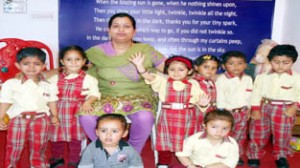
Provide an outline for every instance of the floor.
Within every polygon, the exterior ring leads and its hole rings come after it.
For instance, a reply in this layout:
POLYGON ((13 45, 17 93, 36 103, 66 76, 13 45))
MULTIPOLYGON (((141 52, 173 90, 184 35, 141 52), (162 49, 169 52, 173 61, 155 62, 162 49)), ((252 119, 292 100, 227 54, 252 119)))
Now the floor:
MULTIPOLYGON (((150 137, 149 139, 146 143, 141 155, 145 166, 145 168, 155 168, 154 159, 154 153, 151 147, 151 142, 150 137)), ((272 147, 269 143, 266 148, 267 149, 267 153, 261 160, 261 168, 275 168, 276 166, 274 160, 271 155, 272 151, 272 147)), ((0 131, 0 168, 3 168, 4 158, 5 149, 6 137, 6 132, 2 131, 0 131)), ((17 168, 29 168, 28 155, 28 148, 26 148, 23 152, 23 153, 17 168)), ((290 168, 299 168, 300 162, 299 163, 300 157, 300 152, 295 152, 294 156, 288 158, 290 164, 290 168)), ((49 160, 50 156, 50 150, 51 144, 49 144, 47 151, 47 157, 49 160)), ((173 160, 173 164, 178 164, 178 162, 174 156, 173 160)), ((245 166, 240 166, 237 168, 247 168, 246 164, 245 166)), ((65 160, 67 160, 67 153, 65 156, 65 160)), ((243 157, 244 161, 246 161, 246 157, 243 157)), ((67 151, 67 147, 66 146, 65 151, 67 151)))

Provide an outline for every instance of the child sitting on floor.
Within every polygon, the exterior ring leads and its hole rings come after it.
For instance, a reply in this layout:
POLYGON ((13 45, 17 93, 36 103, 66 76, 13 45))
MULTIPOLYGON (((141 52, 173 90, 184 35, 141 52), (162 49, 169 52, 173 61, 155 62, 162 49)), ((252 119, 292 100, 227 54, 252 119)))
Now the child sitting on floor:
MULTIPOLYGON (((229 111, 225 110, 220 110, 216 109, 218 110, 213 110, 205 115, 204 120, 204 132, 199 132, 191 136, 184 140, 184 144, 182 152, 176 152, 176 155, 180 162, 186 167, 191 168, 195 168, 200 166, 207 168, 218 168, 222 167, 235 168, 237 164, 239 158, 238 145, 234 139, 228 135, 233 127, 234 123, 234 119, 232 115, 229 111)), ((177 166, 178 168, 184 166, 177 166)))
POLYGON ((138 152, 126 142, 122 138, 126 137, 128 133, 127 127, 126 120, 124 116, 120 114, 104 114, 98 118, 97 123, 96 134, 98 137, 98 139, 89 144, 83 152, 81 160, 78 168, 110 167, 131 168, 143 168, 142 160, 138 152))

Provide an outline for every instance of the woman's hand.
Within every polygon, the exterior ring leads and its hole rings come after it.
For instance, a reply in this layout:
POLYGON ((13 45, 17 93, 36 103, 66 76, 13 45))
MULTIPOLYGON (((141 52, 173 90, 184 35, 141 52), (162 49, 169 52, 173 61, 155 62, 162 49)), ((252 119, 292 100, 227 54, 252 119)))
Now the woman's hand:
POLYGON ((145 56, 142 54, 140 53, 142 52, 138 52, 136 53, 129 58, 130 63, 131 62, 136 66, 139 73, 142 73, 146 71, 143 65, 144 60, 145 56))

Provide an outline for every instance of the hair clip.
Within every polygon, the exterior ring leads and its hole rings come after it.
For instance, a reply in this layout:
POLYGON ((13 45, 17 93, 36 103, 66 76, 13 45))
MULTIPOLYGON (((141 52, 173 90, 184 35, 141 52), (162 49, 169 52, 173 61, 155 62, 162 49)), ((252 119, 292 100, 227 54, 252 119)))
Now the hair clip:
POLYGON ((210 60, 212 56, 210 55, 206 55, 202 57, 204 58, 202 59, 209 60, 210 60))

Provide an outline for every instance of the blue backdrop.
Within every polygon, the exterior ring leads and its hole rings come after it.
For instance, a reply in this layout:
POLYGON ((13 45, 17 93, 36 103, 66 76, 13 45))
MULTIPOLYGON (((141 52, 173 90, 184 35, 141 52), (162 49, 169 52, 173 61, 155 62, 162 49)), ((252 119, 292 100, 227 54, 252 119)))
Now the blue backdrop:
POLYGON ((239 50, 245 52, 249 62, 261 40, 267 38, 271 38, 272 23, 274 10, 275 0, 265 0, 261 1, 255 0, 216 0, 212 1, 206 0, 199 1, 189 0, 182 1, 172 0, 157 1, 141 0, 136 1, 130 0, 91 0, 87 1, 79 0, 61 0, 59 6, 59 42, 60 48, 65 46, 74 44, 79 45, 86 49, 96 44, 104 42, 108 40, 107 32, 108 18, 116 12, 127 12, 136 18, 138 31, 135 40, 151 44, 158 50, 167 56, 174 54, 182 54, 191 58, 207 53, 214 54, 218 56, 229 50, 239 50))

